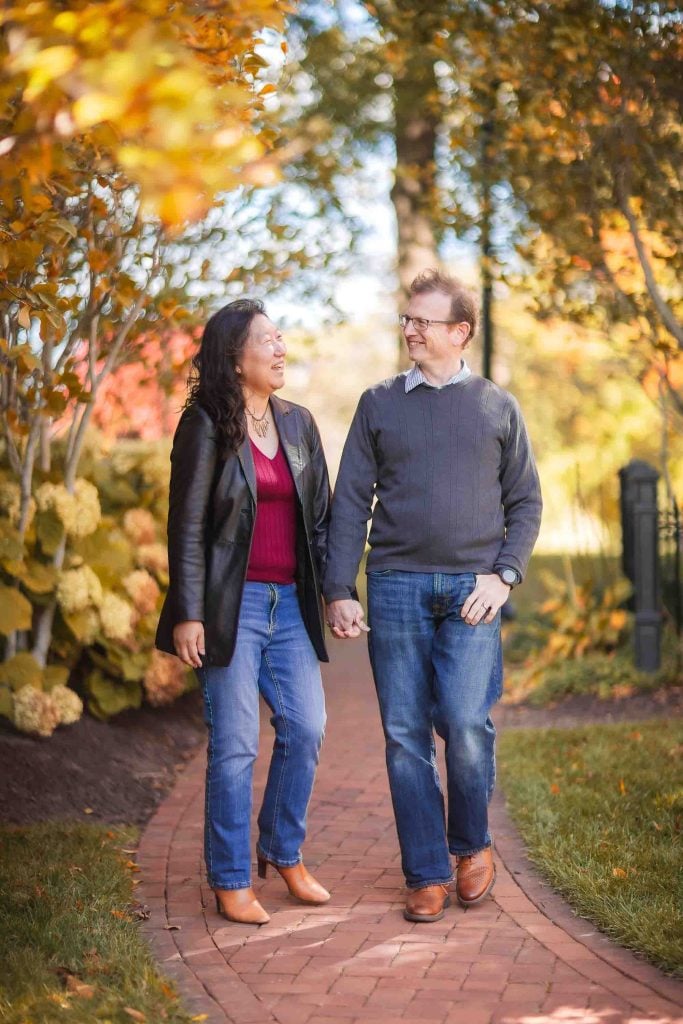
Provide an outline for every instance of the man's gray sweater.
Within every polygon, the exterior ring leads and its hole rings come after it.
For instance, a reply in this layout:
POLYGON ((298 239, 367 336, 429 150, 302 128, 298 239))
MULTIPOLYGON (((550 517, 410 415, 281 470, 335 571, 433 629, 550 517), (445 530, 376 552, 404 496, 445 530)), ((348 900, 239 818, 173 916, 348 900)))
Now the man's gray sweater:
POLYGON ((324 591, 327 602, 351 596, 367 535, 367 521, 372 518, 367 571, 400 570, 420 572, 489 573, 501 565, 516 569, 523 578, 539 530, 542 504, 539 480, 521 411, 512 395, 477 375, 439 389, 421 385, 405 393, 405 372, 363 392, 346 440, 334 494, 324 591))

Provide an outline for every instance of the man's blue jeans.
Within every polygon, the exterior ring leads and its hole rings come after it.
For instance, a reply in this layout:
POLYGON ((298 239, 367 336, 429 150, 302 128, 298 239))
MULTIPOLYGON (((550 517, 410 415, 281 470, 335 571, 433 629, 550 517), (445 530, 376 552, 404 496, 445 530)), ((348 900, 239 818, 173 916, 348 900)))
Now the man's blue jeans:
POLYGON ((488 806, 495 783, 495 730, 488 713, 502 693, 502 662, 499 613, 491 624, 469 625, 461 617, 462 605, 475 586, 476 575, 390 571, 368 573, 369 650, 385 735, 388 774, 406 881, 409 888, 449 882, 453 876, 449 854, 464 855, 476 852, 492 844, 488 826, 488 806), (437 766, 434 729, 445 742, 448 800, 447 822, 444 813, 444 800, 437 766))
POLYGON ((307 815, 325 724, 324 697, 318 661, 302 620, 295 586, 247 582, 244 587, 235 653, 229 666, 200 668, 197 673, 203 690, 205 719, 209 730, 205 807, 205 856, 209 883, 213 888, 236 889, 251 886, 250 821, 251 817, 253 765, 259 749, 259 693, 271 709, 275 740, 264 797, 259 817, 258 851, 278 865, 291 866, 300 862, 307 815))

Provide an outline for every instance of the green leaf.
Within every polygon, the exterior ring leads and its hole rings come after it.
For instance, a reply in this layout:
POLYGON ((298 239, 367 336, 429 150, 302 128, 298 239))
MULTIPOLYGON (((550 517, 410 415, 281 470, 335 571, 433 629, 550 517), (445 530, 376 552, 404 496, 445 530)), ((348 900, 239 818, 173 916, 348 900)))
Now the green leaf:
POLYGON ((87 678, 86 687, 89 696, 88 707, 92 714, 99 718, 104 719, 130 708, 139 708, 142 701, 142 689, 139 683, 131 682, 115 681, 105 678, 100 671, 96 670, 87 678))
POLYGON ((23 558, 24 550, 22 540, 18 531, 5 519, 0 519, 0 559, 19 560, 23 558))
POLYGON ((63 524, 56 514, 52 509, 39 512, 36 518, 36 532, 42 549, 46 555, 54 555, 58 548, 62 540, 64 532, 63 524))
POLYGON ((31 628, 32 614, 32 607, 29 601, 15 588, 0 585, 0 633, 6 636, 17 630, 27 630, 31 628))
POLYGON ((12 719, 13 713, 13 704, 12 691, 6 686, 0 684, 0 716, 12 719))
POLYGON ((68 614, 62 613, 62 617, 64 621, 73 635, 80 643, 85 644, 89 643, 97 631, 99 624, 99 620, 96 611, 91 608, 87 608, 81 611, 68 614))
POLYGON ((41 562, 37 560, 33 560, 23 564, 21 570, 15 573, 28 590, 37 594, 46 594, 51 592, 55 587, 57 578, 57 574, 54 567, 41 562))
POLYGON ((43 670, 30 653, 21 652, 0 665, 0 683, 11 688, 12 690, 17 691, 28 685, 33 686, 37 689, 42 689, 43 670))
POLYGON ((127 654, 122 660, 121 666, 123 677, 126 681, 142 681, 149 664, 150 654, 148 650, 146 651, 141 651, 131 654, 127 654))
POLYGON ((45 691, 49 692, 53 688, 58 685, 67 685, 68 679, 70 674, 69 670, 66 666, 58 665, 48 665, 44 671, 44 681, 43 686, 45 691))

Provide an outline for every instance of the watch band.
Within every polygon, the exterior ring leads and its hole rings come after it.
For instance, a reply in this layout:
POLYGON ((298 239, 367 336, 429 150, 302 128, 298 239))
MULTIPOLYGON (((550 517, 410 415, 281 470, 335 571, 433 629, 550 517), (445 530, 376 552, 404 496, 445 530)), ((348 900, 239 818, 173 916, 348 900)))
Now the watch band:
POLYGON ((512 588, 521 582, 520 574, 512 567, 504 565, 500 565, 495 567, 496 572, 504 583, 512 588))

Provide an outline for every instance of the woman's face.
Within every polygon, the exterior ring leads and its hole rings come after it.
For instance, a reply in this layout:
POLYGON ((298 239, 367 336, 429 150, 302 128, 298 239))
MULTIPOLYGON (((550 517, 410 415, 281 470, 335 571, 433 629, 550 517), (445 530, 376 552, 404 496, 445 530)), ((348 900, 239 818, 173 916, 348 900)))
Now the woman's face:
POLYGON ((240 370, 241 382, 251 393, 262 395, 269 395, 284 385, 284 373, 286 354, 286 347, 281 333, 265 314, 257 314, 251 322, 249 333, 243 350, 237 364, 240 370))

